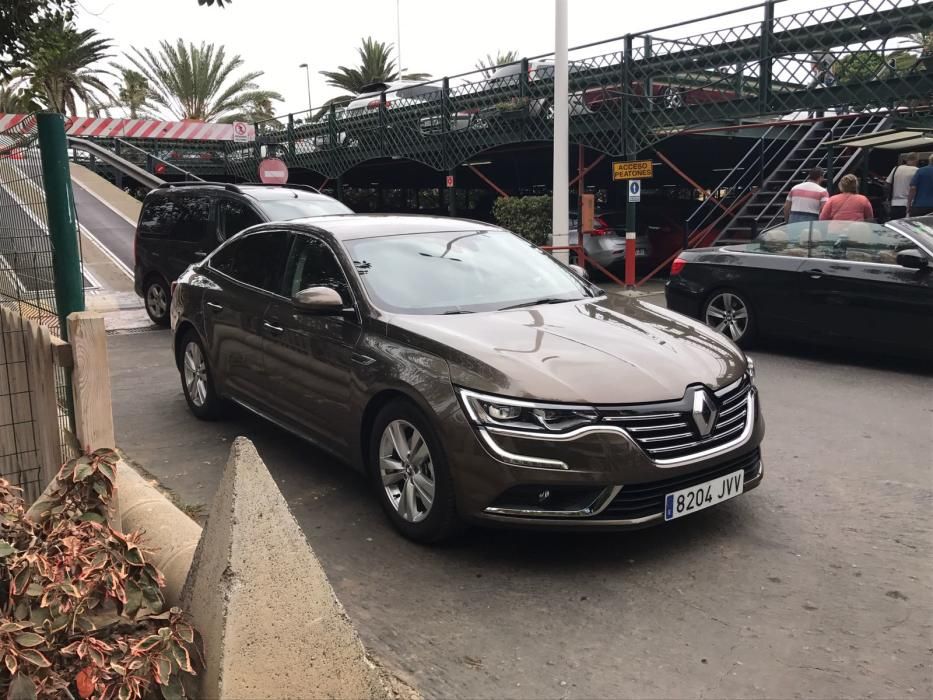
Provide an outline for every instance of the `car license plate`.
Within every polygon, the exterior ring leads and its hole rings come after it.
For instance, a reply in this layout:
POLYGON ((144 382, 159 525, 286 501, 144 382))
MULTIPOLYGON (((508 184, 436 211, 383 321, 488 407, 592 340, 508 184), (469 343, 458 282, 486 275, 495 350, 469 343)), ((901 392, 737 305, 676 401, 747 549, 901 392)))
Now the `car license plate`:
POLYGON ((739 470, 721 477, 681 490, 666 495, 664 517, 666 521, 672 520, 698 511, 732 498, 742 493, 744 485, 744 470, 739 470))

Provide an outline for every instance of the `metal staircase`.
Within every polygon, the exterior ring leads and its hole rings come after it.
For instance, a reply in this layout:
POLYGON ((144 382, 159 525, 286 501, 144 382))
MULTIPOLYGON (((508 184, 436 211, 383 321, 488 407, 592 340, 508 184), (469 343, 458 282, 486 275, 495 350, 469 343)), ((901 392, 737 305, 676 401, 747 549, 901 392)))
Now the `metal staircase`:
MULTIPOLYGON (((860 114, 814 121, 789 150, 773 143, 766 147, 755 145, 750 153, 755 153, 750 165, 762 164, 765 175, 753 184, 748 176, 733 182, 736 176, 731 172, 719 187, 730 189, 735 198, 745 194, 745 200, 732 219, 720 231, 713 244, 717 245, 750 240, 762 230, 778 223, 783 219, 783 206, 790 188, 805 180, 810 169, 817 166, 823 167, 835 186, 841 177, 852 170, 862 156, 862 149, 848 148, 833 150, 827 144, 840 139, 877 132, 886 128, 890 120, 890 115, 860 114)), ((691 230, 696 230, 698 226, 691 226, 691 230)))

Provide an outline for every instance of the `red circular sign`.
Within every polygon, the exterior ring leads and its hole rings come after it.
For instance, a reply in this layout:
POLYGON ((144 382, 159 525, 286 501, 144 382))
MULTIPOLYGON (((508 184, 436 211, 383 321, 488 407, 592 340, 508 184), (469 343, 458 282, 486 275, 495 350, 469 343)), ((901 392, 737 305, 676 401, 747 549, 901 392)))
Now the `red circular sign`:
POLYGON ((284 161, 278 158, 266 158, 261 161, 259 165, 259 177, 261 182, 267 184, 285 184, 288 179, 288 169, 284 161))
POLYGON ((243 122, 234 122, 233 125, 234 133, 238 136, 243 136, 247 135, 247 124, 243 122))

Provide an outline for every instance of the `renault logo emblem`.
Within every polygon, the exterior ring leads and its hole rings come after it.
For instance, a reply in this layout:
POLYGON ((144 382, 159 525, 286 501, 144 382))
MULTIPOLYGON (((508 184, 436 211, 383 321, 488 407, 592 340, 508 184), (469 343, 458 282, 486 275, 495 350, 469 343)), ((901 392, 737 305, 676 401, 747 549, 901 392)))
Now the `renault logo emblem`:
POLYGON ((693 397, 692 416, 694 422, 701 437, 705 437, 709 435, 717 419, 718 412, 707 390, 699 389, 694 391, 693 397))

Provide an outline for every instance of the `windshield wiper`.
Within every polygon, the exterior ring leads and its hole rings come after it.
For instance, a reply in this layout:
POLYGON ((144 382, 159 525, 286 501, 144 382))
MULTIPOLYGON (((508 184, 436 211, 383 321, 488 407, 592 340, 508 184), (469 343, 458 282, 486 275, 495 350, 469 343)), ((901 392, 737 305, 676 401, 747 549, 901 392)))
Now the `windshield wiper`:
POLYGON ((467 314, 471 314, 475 312, 467 310, 451 310, 449 311, 445 311, 440 315, 452 315, 467 314))
POLYGON ((546 297, 534 300, 500 308, 499 311, 502 311, 516 309, 538 305, 563 303, 576 300, 549 297, 546 297))

